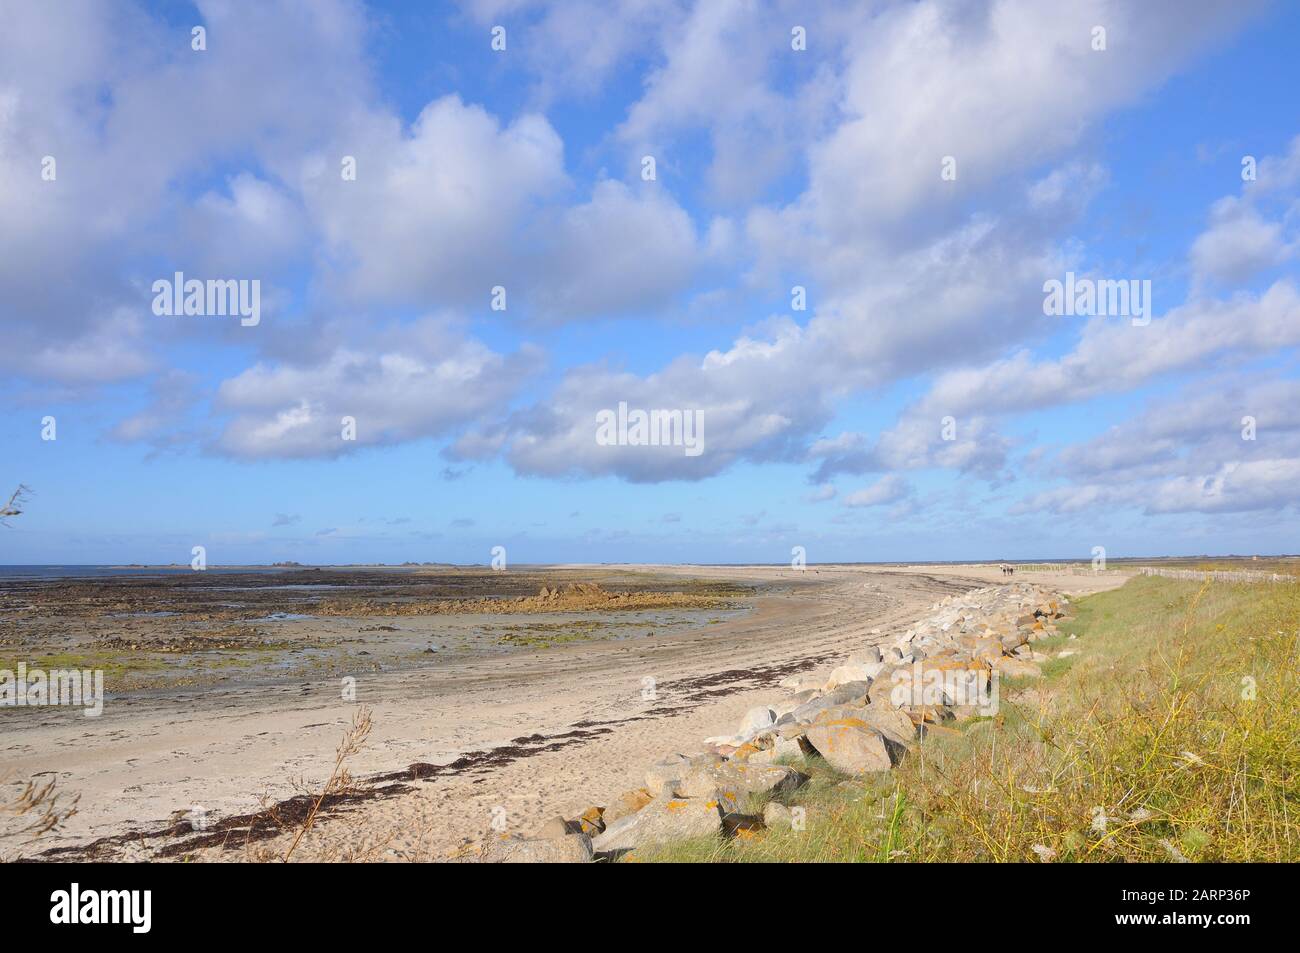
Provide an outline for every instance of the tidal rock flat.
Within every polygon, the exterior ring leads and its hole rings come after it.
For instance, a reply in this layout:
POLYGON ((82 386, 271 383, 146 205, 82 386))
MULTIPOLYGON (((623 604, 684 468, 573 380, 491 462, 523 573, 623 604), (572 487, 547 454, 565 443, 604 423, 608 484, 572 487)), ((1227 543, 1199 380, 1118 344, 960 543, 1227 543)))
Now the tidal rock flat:
MULTIPOLYGON (((121 596, 110 583, 94 583, 62 618, 38 592, 6 591, 6 604, 45 606, 32 619, 6 619, 4 649, 31 652, 33 631, 50 632, 59 617, 81 638, 103 638, 104 607, 130 612, 257 612, 255 619, 217 620, 269 628, 269 636, 317 651, 319 668, 275 670, 277 650, 260 648, 271 668, 235 666, 193 686, 164 680, 114 692, 111 680, 104 712, 97 720, 54 708, 5 717, 4 758, 14 777, 48 777, 81 796, 79 813, 34 851, 61 858, 240 860, 282 856, 330 778, 339 742, 362 707, 369 720, 368 738, 348 760, 349 785, 324 800, 294 859, 436 860, 456 856, 491 834, 533 835, 555 817, 576 819, 591 805, 609 806, 665 755, 738 724, 793 676, 852 663, 854 655, 908 630, 937 601, 996 581, 997 567, 815 567, 635 567, 549 567, 501 574, 424 570, 413 593, 389 576, 364 577, 368 592, 343 593, 366 603, 353 617, 311 611, 339 591, 293 589, 274 597, 258 582, 233 594, 175 598, 121 596), (449 586, 466 599, 524 599, 527 612, 386 614, 369 611, 375 601, 438 600, 449 586), (278 612, 305 617, 254 621, 278 612)), ((129 645, 149 645, 146 635, 180 639, 174 615, 124 619, 129 645)), ((338 578, 280 585, 343 586, 338 578)))

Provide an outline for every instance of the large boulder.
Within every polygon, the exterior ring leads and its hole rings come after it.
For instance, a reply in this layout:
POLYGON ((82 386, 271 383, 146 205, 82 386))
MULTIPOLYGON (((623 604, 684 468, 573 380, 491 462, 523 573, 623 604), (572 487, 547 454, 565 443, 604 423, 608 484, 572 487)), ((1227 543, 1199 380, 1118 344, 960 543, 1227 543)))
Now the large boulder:
POLYGON ((869 706, 861 710, 858 719, 881 733, 888 742, 910 748, 916 737, 916 727, 910 718, 903 712, 888 706, 869 706))
POLYGON ((993 662, 993 668, 1005 677, 1039 677, 1042 673, 1038 665, 1031 661, 1019 658, 1005 657, 993 662))
POLYGON ((493 835, 483 845, 479 860, 485 863, 587 863, 593 858, 593 841, 584 833, 572 833, 564 836, 541 838, 525 838, 514 835, 493 835))
POLYGON ((602 853, 613 853, 690 838, 721 834, 723 830, 723 818, 736 812, 736 802, 714 797, 686 799, 665 796, 657 798, 638 812, 608 824, 605 831, 592 840, 594 851, 602 853))
POLYGON ((682 779, 694 768, 701 765, 721 764, 722 759, 719 755, 706 753, 692 756, 677 754, 670 755, 651 767, 645 775, 646 787, 650 794, 657 797, 666 791, 671 792, 674 784, 682 779))
POLYGON ((846 718, 813 725, 807 732, 807 740, 832 767, 845 774, 860 775, 871 772, 888 771, 898 759, 891 749, 891 745, 881 733, 860 719, 846 718))
POLYGON ((744 715, 736 734, 743 738, 749 738, 761 731, 774 725, 777 719, 778 713, 766 705, 752 708, 744 715))
POLYGON ((759 764, 742 762, 726 762, 721 764, 697 767, 677 785, 677 794, 690 798, 707 798, 718 794, 741 803, 748 795, 776 795, 791 791, 808 781, 807 776, 788 766, 759 764))
POLYGON ((790 713, 795 723, 807 723, 812 721, 820 711, 838 706, 855 704, 865 699, 871 688, 871 682, 861 681, 842 685, 831 691, 800 706, 790 713))
POLYGON ((551 839, 568 836, 577 833, 585 833, 578 821, 570 821, 556 815, 538 830, 534 836, 535 839, 551 839))
POLYGON ((1020 646, 1028 643, 1029 640, 1028 633, 1018 630, 1004 634, 1000 638, 1000 644, 1005 652, 1011 652, 1020 646))
POLYGON ((651 802, 654 798, 647 788, 642 787, 625 792, 618 797, 602 811, 602 822, 607 826, 614 821, 635 813, 651 802))
POLYGON ((825 687, 827 691, 832 691, 838 688, 852 683, 863 682, 869 683, 874 679, 884 666, 879 660, 867 661, 852 659, 832 670, 826 683, 825 687))
POLYGON ((682 754, 676 753, 667 756, 650 767, 645 774, 645 787, 652 796, 657 797, 663 792, 665 788, 678 780, 690 770, 690 759, 682 754))
POLYGON ((805 689, 774 703, 771 707, 776 714, 778 723, 782 716, 793 711, 803 704, 816 698, 821 694, 820 689, 805 689))
POLYGON ((778 686, 796 693, 809 690, 820 690, 826 677, 806 672, 785 677, 778 682, 778 686))
POLYGON ((796 760, 803 757, 805 753, 799 739, 802 737, 802 728, 798 734, 789 736, 779 735, 774 738, 772 747, 758 752, 750 756, 749 763, 754 764, 772 764, 782 761, 796 760))
POLYGON ((765 826, 772 829, 791 829, 793 821, 793 816, 790 809, 776 801, 771 801, 764 807, 763 820, 765 826))

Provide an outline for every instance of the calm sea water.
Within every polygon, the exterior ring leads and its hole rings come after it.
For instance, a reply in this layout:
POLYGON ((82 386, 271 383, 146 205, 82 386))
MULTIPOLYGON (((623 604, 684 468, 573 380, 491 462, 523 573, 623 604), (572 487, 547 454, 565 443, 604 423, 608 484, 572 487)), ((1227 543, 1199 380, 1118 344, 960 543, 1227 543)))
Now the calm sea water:
MULTIPOLYGON (((36 580, 70 578, 152 577, 191 574, 195 572, 188 565, 169 567, 133 567, 90 565, 0 565, 0 581, 36 580)), ((253 567, 227 568, 213 567, 204 571, 209 574, 236 573, 282 572, 287 570, 281 567, 253 567)))

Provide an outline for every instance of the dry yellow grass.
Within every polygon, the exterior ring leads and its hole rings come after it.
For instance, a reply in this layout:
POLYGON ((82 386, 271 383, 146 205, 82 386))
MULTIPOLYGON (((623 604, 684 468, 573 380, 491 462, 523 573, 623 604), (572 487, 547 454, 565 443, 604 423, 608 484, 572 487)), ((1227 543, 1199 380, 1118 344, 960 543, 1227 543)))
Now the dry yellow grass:
POLYGON ((1059 639, 1035 645, 1054 654, 1067 645, 1080 654, 1047 663, 1044 678, 1031 683, 1005 683, 998 717, 966 723, 958 737, 931 739, 888 775, 845 781, 819 762, 803 766, 814 780, 786 802, 805 807, 806 827, 733 842, 700 841, 639 853, 638 859, 680 861, 1294 861, 1300 858, 1300 585, 1198 584, 1158 578, 1136 578, 1117 590, 1082 599, 1059 639))

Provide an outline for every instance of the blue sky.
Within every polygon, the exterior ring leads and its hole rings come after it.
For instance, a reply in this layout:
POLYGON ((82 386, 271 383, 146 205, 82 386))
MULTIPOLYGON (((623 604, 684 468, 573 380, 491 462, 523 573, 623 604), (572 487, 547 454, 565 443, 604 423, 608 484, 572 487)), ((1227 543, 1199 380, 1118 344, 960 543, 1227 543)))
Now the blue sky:
POLYGON ((32 488, 24 513, 0 533, 0 563, 184 562, 202 544, 211 563, 482 561, 500 544, 514 561, 784 562, 801 545, 811 561, 1090 557, 1096 545, 1113 555, 1295 552, 1300 494, 1297 253, 1300 249, 1300 117, 1295 108, 1300 11, 1288 4, 950 2, 837 5, 499 0, 446 4, 322 3, 0 3, 0 400, 0 479, 32 488), (1151 282, 1152 320, 1043 314, 1043 283, 1066 275, 1151 282), (180 270, 189 278, 260 281, 260 323, 215 315, 155 315, 151 284, 180 270), (619 405, 700 415, 706 442, 695 458, 675 446, 602 446, 595 415, 619 405), (807 310, 791 310, 794 285, 806 288, 807 310), (341 439, 342 417, 357 420, 357 440, 341 439), (496 285, 507 289, 504 312, 489 307, 496 285), (792 28, 804 27, 807 49, 791 49, 792 28), (56 418, 57 439, 42 440, 43 418, 56 418))

